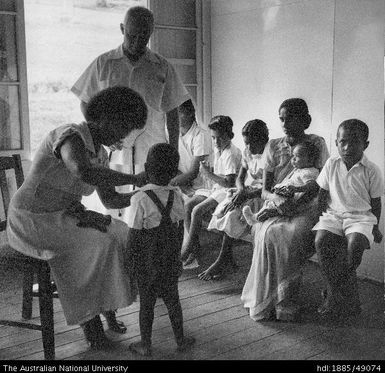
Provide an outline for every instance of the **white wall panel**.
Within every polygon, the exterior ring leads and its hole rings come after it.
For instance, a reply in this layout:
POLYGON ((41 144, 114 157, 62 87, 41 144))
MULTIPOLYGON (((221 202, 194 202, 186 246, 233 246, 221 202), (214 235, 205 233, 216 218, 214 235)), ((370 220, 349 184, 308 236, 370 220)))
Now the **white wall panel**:
POLYGON ((212 77, 212 98, 213 114, 229 114, 236 124, 236 133, 235 144, 243 148, 240 130, 246 121, 253 118, 260 118, 267 122, 272 138, 282 136, 278 115, 278 107, 283 100, 290 97, 302 97, 307 101, 313 118, 310 131, 325 136, 329 143, 329 135, 331 104, 332 70, 333 20, 334 4, 333 0, 290 2, 286 6, 256 7, 256 2, 262 5, 263 1, 245 2, 225 1, 219 0, 213 2, 212 31, 212 62, 213 66, 212 77), (239 4, 241 10, 237 12, 218 14, 224 3, 239 4), (251 8, 246 10, 245 3, 251 8))
MULTIPOLYGON (((384 170, 384 33, 384 10, 385 4, 383 0, 337 0, 335 16, 335 38, 333 72, 332 133, 334 137, 339 124, 344 120, 350 118, 359 118, 367 123, 370 131, 369 146, 365 154, 384 170)), ((384 268, 384 243, 373 245, 372 249, 364 253, 363 260, 358 272, 365 277, 376 279, 383 278, 384 268)), ((333 143, 332 154, 337 155, 337 149, 333 143)), ((382 215, 381 227, 384 234, 384 220, 382 215)), ((383 207, 383 216, 385 213, 385 208, 383 207)))
MULTIPOLYGON (((283 100, 290 97, 302 97, 307 101, 313 120, 309 131, 325 137, 331 153, 336 154, 334 141, 338 124, 344 119, 357 117, 367 122, 370 127, 370 144, 367 155, 384 169, 384 67, 384 0, 212 0, 212 39, 212 115, 225 114, 231 116, 235 124, 235 144, 243 149, 241 128, 248 119, 257 118, 265 120, 269 126, 271 138, 282 136, 278 116, 278 107, 283 100)), ((383 282, 383 243, 366 252, 360 270, 360 274, 383 282)))

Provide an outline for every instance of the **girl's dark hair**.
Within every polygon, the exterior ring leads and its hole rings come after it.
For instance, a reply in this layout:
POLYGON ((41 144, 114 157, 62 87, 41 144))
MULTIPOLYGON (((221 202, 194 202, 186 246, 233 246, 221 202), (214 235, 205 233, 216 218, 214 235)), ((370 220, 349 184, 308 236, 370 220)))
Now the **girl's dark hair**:
POLYGON ((233 125, 233 121, 232 120, 229 116, 219 115, 218 116, 214 116, 210 121, 209 126, 208 124, 209 129, 216 131, 218 131, 221 135, 225 135, 230 139, 234 138, 234 134, 232 130, 233 125))
POLYGON ((257 142, 265 144, 268 142, 269 138, 269 131, 265 122, 261 120, 257 119, 254 119, 247 122, 242 129, 242 135, 248 137, 250 141, 254 143, 257 142))
POLYGON ((151 174, 159 183, 163 185, 167 185, 173 177, 175 177, 178 171, 178 166, 180 157, 178 151, 174 147, 167 143, 159 143, 154 145, 149 149, 146 161, 146 171, 151 174))
POLYGON ((142 97, 135 91, 127 87, 120 86, 116 86, 102 90, 92 97, 86 107, 85 118, 86 116, 87 121, 98 123, 102 120, 108 120, 117 125, 121 126, 129 131, 135 129, 142 129, 145 125, 147 117, 147 107, 142 97))
POLYGON ((282 102, 282 103, 279 108, 279 112, 282 108, 286 108, 290 115, 294 115, 301 121, 305 128, 306 129, 309 127, 312 119, 309 113, 307 104, 304 99, 298 98, 289 98, 282 102))
POLYGON ((340 128, 343 128, 350 131, 354 131, 354 132, 359 134, 362 140, 365 142, 368 140, 369 135, 369 131, 368 127, 366 123, 358 119, 352 118, 354 119, 349 119, 344 121, 339 125, 337 133, 338 134, 340 128))
POLYGON ((316 163, 319 158, 320 152, 318 148, 313 142, 309 141, 304 141, 299 143, 294 147, 299 147, 305 150, 311 164, 315 167, 315 165, 316 163))
POLYGON ((194 117, 195 119, 195 108, 191 99, 189 99, 181 104, 178 108, 178 112, 180 112, 188 114, 194 117))

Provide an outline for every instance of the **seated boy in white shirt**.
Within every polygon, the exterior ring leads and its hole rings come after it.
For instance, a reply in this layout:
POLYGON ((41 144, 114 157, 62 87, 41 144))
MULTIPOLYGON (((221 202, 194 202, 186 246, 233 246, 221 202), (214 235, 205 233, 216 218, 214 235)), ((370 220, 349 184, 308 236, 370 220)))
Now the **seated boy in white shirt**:
POLYGON ((323 276, 326 283, 326 291, 323 291, 324 302, 318 310, 321 316, 336 318, 359 314, 361 310, 358 291, 356 271, 361 262, 364 250, 369 249, 373 242, 379 243, 383 238, 378 226, 381 213, 381 198, 384 188, 384 184, 380 168, 365 157, 364 150, 369 146, 368 137, 369 133, 368 126, 363 122, 357 119, 349 119, 341 123, 338 128, 336 143, 338 150, 339 156, 328 159, 317 180, 320 187, 319 196, 319 204, 322 215, 313 230, 316 230, 315 245, 323 276))
POLYGON ((208 159, 212 152, 212 145, 209 132, 197 125, 194 106, 191 99, 186 101, 178 107, 180 136, 179 137, 179 149, 180 159, 178 169, 180 173, 171 180, 170 185, 179 186, 184 194, 189 197, 193 196, 196 190, 204 187, 204 181, 200 171, 200 162, 208 159))
POLYGON ((186 269, 196 261, 200 249, 199 242, 199 234, 203 218, 213 212, 219 203, 223 201, 226 197, 228 188, 234 187, 237 174, 241 165, 242 153, 231 141, 234 136, 233 129, 233 121, 229 116, 219 115, 213 117, 208 125, 214 147, 214 165, 213 170, 206 162, 201 162, 201 171, 204 178, 215 184, 209 189, 205 188, 197 190, 192 198, 186 202, 185 239, 182 248, 182 258, 186 269))

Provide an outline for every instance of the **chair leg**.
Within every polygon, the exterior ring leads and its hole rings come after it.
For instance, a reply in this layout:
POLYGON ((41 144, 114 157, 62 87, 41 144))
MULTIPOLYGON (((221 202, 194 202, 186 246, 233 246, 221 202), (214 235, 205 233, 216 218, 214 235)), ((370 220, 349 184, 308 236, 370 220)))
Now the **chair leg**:
POLYGON ((23 270, 23 290, 22 313, 22 318, 28 320, 32 318, 32 309, 33 291, 34 271, 33 266, 29 265, 25 265, 24 269, 23 270))
POLYGON ((42 337, 44 353, 45 360, 54 360, 55 358, 54 324, 53 311, 53 295, 49 272, 49 268, 48 263, 43 263, 39 268, 38 274, 39 294, 39 299, 40 315, 42 330, 42 337))

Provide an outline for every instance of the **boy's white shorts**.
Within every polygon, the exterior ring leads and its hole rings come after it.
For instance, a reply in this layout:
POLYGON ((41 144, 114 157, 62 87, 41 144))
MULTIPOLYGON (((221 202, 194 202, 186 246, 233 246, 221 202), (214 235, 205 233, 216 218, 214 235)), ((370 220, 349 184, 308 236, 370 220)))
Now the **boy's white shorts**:
POLYGON ((339 213, 331 211, 327 211, 320 216, 319 221, 313 228, 312 230, 326 230, 337 235, 342 236, 352 233, 361 233, 366 237, 371 245, 373 244, 374 238, 372 233, 374 224, 377 224, 377 219, 371 212, 363 213, 360 212, 356 213, 339 213))

